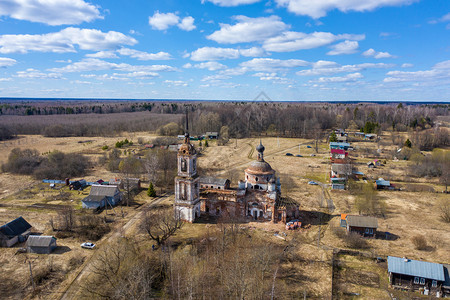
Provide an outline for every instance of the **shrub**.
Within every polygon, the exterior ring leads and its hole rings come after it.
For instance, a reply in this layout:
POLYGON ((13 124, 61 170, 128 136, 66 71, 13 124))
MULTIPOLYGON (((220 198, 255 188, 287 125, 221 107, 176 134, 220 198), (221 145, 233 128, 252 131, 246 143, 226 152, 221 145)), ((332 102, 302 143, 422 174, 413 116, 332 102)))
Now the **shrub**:
POLYGON ((106 145, 105 144, 102 148, 102 150, 107 150, 110 148, 106 145))
POLYGON ((344 241, 347 247, 357 249, 365 249, 369 248, 369 246, 366 240, 357 233, 351 232, 352 233, 348 233, 344 238, 344 241))
POLYGON ((428 247, 427 241, 423 235, 416 235, 411 239, 415 247, 415 249, 420 250, 426 250, 428 247))

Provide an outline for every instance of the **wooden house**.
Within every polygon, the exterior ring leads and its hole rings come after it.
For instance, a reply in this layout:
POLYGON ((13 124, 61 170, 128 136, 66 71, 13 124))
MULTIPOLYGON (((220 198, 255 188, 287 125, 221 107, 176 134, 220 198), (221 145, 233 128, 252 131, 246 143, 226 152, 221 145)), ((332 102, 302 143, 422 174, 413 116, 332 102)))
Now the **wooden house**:
POLYGON ((377 190, 384 189, 390 190, 394 188, 391 184, 390 181, 387 181, 382 178, 380 178, 375 182, 375 186, 377 190))
POLYGON ((433 295, 438 297, 442 297, 442 286, 445 282, 444 267, 442 264, 413 260, 403 257, 404 258, 389 256, 387 261, 388 265, 389 281, 392 287, 408 290, 422 290, 424 295, 433 295))
POLYGON ((29 235, 32 227, 23 217, 19 217, 8 223, 0 227, 0 247, 11 247, 17 243, 25 241, 29 235))
POLYGON ((376 229, 378 228, 378 222, 376 218, 375 217, 355 215, 348 215, 346 216, 347 228, 347 232, 356 232, 360 234, 365 237, 374 237, 376 233, 376 229))
POLYGON ((49 254, 54 251, 57 247, 56 238, 52 236, 44 236, 30 235, 28 239, 26 244, 26 248, 28 253, 47 254, 49 254))
POLYGON ((128 190, 128 188, 131 190, 140 190, 141 188, 141 182, 139 178, 125 178, 123 179, 122 179, 120 187, 126 190, 128 190))
POLYGON ((121 201, 122 195, 117 185, 92 185, 89 196, 88 196, 82 200, 82 207, 88 209, 100 209, 106 206, 106 205, 111 206, 115 206, 121 201))

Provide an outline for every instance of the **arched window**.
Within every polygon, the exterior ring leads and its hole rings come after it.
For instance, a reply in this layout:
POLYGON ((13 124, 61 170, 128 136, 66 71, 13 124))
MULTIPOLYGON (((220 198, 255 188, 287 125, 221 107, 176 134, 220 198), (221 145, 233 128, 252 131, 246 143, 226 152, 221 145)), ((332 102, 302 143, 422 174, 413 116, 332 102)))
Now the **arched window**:
POLYGON ((258 181, 258 177, 255 177, 255 181, 258 181))

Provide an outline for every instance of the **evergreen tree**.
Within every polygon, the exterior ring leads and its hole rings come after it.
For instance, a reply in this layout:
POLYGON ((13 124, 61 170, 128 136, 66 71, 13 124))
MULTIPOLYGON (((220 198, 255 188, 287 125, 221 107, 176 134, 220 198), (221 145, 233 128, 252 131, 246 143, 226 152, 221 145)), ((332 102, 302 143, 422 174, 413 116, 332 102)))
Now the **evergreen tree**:
POLYGON ((148 189, 147 194, 150 197, 156 197, 156 192, 155 190, 152 182, 151 181, 148 189))
POLYGON ((339 141, 337 139, 336 133, 333 131, 330 136, 330 137, 329 141, 331 142, 335 142, 339 141))
POLYGON ((412 144, 410 140, 408 139, 407 139, 404 144, 406 147, 411 148, 412 146, 412 144))
POLYGON ((204 142, 205 147, 206 147, 210 146, 208 144, 208 140, 205 140, 205 144, 204 142))

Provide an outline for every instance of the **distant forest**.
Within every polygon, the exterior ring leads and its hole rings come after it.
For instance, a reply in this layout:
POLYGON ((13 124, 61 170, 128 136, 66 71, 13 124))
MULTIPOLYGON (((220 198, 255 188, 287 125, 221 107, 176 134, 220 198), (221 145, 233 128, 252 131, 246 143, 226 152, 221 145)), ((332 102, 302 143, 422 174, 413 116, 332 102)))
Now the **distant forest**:
POLYGON ((317 138, 333 128, 351 129, 377 133, 382 130, 419 132, 433 128, 433 135, 439 135, 439 145, 444 146, 449 144, 448 133, 439 131, 439 117, 448 117, 450 104, 419 104, 333 103, 248 102, 188 102, 176 101, 172 102, 94 101, 23 101, 0 102, 0 140, 11 138, 19 134, 40 134, 51 137, 72 136, 112 136, 125 132, 148 131, 166 135, 175 135, 183 131, 185 119, 185 112, 189 110, 189 130, 192 135, 198 135, 210 131, 220 132, 228 138, 238 138, 262 135, 292 137, 317 138), (166 130, 168 125, 172 125, 176 130, 166 130))

